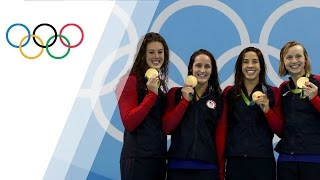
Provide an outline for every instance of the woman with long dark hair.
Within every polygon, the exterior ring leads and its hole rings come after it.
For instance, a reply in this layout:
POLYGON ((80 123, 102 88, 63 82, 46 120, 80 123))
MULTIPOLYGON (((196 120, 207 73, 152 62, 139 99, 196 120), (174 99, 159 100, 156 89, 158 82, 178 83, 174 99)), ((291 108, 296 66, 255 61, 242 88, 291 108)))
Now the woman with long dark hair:
POLYGON ((162 118, 165 108, 165 95, 167 91, 167 82, 169 55, 169 50, 165 40, 159 33, 150 32, 143 37, 138 44, 138 49, 131 72, 121 79, 117 87, 116 91, 119 101, 118 103, 121 117, 125 130, 120 162, 121 174, 121 180, 161 180, 165 179, 166 169, 166 161, 167 139, 165 134, 162 129, 162 118), (154 69, 159 73, 148 78, 144 76, 149 67, 154 69))
POLYGON ((262 52, 258 48, 252 47, 247 47, 240 52, 235 65, 235 76, 234 85, 225 88, 223 94, 227 103, 227 118, 222 121, 225 125, 226 129, 226 136, 221 136, 222 140, 226 138, 225 150, 226 164, 226 180, 276 180, 276 165, 274 157, 272 141, 275 133, 281 135, 282 120, 280 115, 279 100, 279 92, 278 88, 268 85, 266 81, 266 66, 262 52), (251 96, 259 91, 260 94, 257 97, 251 96))
POLYGON ((219 169, 223 173, 225 163, 217 160, 223 160, 222 154, 218 154, 216 150, 218 145, 216 139, 218 138, 216 130, 223 110, 223 100, 221 96, 221 90, 219 82, 217 67, 215 59, 211 53, 204 49, 200 49, 191 55, 188 67, 188 74, 196 78, 197 83, 195 87, 187 83, 182 87, 174 87, 169 90, 167 97, 166 112, 163 118, 163 128, 166 134, 171 134, 171 144, 168 151, 167 176, 167 180, 218 180, 218 173, 219 169), (218 167, 219 161, 222 166, 218 167))

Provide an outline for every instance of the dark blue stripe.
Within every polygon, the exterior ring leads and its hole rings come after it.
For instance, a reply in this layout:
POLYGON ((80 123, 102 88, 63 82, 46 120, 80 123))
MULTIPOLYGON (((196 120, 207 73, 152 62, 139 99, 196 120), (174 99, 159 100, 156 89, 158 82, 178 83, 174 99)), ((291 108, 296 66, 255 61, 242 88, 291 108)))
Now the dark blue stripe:
POLYGON ((213 164, 198 160, 182 160, 170 159, 169 161, 168 159, 167 167, 170 169, 212 169, 217 170, 218 168, 216 164, 213 164))
POLYGON ((290 154, 280 153, 277 162, 289 162, 293 161, 298 162, 305 162, 320 163, 320 155, 310 155, 294 154, 290 154))

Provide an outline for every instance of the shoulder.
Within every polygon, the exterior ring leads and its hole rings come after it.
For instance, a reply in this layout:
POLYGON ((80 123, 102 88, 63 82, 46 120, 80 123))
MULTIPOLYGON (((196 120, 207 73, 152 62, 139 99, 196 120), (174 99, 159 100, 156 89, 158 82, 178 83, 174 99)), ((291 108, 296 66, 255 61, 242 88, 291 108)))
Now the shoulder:
POLYGON ((126 74, 120 78, 118 84, 116 86, 116 91, 120 91, 118 90, 123 91, 121 90, 125 87, 124 86, 128 87, 129 86, 133 86, 131 85, 135 86, 137 81, 137 76, 134 74, 126 74))
POLYGON ((168 91, 168 95, 171 94, 169 95, 176 94, 177 92, 181 92, 179 91, 181 88, 181 87, 174 87, 170 88, 170 90, 168 91))
POLYGON ((137 75, 132 73, 128 75, 128 80, 132 80, 136 81, 137 79, 137 75))
POLYGON ((274 86, 268 86, 268 90, 267 93, 269 98, 276 98, 274 99, 279 98, 280 90, 278 87, 274 86))
POLYGON ((175 92, 179 89, 181 89, 181 87, 174 87, 170 88, 168 92, 172 92, 170 93, 175 92))
POLYGON ((279 92, 279 88, 275 86, 270 86, 269 84, 268 89, 269 89, 273 92, 275 92, 273 93, 279 92))
POLYGON ((126 74, 120 78, 119 82, 122 83, 130 83, 131 84, 136 82, 137 80, 137 75, 132 73, 130 74, 126 74))
POLYGON ((286 85, 290 82, 287 80, 285 81, 284 81, 280 84, 279 89, 280 90, 286 85))
POLYGON ((320 75, 313 75, 313 78, 317 80, 318 81, 320 81, 320 75))
POLYGON ((223 97, 226 97, 228 93, 229 93, 231 89, 233 89, 234 86, 228 86, 224 88, 223 93, 222 92, 223 97))

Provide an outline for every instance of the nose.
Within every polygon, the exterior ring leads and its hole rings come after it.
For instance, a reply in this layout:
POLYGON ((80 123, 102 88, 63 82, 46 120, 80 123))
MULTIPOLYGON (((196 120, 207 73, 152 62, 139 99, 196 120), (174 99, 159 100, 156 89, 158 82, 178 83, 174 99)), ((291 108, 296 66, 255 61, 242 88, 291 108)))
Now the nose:
POLYGON ((155 52, 154 54, 156 58, 159 58, 160 57, 158 52, 155 52))
POLYGON ((291 62, 297 62, 299 60, 295 57, 293 57, 291 62))

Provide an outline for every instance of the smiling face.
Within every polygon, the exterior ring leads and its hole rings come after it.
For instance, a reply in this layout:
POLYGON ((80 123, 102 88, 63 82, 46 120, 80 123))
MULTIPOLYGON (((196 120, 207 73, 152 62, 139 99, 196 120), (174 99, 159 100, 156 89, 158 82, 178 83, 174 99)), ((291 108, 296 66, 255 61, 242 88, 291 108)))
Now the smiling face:
POLYGON ((260 64, 258 56, 255 52, 251 51, 245 53, 242 62, 242 72, 244 77, 244 81, 255 81, 259 82, 259 74, 261 70, 260 64))
POLYGON ((208 84, 208 81, 212 72, 212 67, 211 60, 208 55, 203 54, 199 54, 199 55, 195 57, 194 62, 192 66, 192 75, 196 77, 198 81, 198 84, 203 85, 208 84))
POLYGON ((149 67, 150 68, 154 68, 158 70, 160 69, 164 62, 164 48, 162 43, 157 41, 155 41, 147 44, 146 53, 146 62, 149 67))
POLYGON ((304 75, 305 74, 306 56, 305 58, 303 47, 299 45, 296 45, 289 48, 287 54, 284 55, 284 60, 283 58, 285 68, 291 76, 300 77, 304 75))

